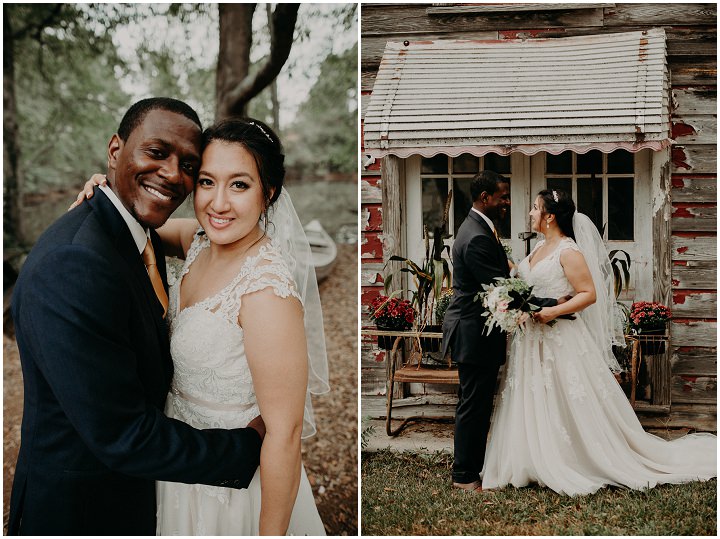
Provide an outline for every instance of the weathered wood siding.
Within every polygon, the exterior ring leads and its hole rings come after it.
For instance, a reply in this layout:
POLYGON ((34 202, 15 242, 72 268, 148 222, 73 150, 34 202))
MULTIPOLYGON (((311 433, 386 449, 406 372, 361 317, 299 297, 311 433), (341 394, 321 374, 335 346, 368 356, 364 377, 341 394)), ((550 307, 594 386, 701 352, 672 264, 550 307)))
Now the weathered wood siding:
MULTIPOLYGON (((529 10, 501 4, 480 6, 477 13, 469 6, 433 8, 431 4, 381 4, 361 6, 361 115, 365 111, 385 45, 387 40, 549 38, 633 31, 663 26, 666 33, 673 102, 670 177, 671 219, 670 223, 671 305, 676 319, 671 323, 670 382, 670 411, 666 414, 639 414, 646 426, 716 430, 717 328, 717 248, 717 12, 715 4, 654 3, 648 4, 568 5, 529 10)), ((362 179, 362 285, 363 325, 367 325, 367 303, 382 290, 383 246, 383 213, 380 162, 374 162, 363 168, 362 179)), ((384 400, 375 400, 385 392, 384 352, 378 353, 366 342, 362 362, 362 395, 366 396, 363 415, 384 413, 384 400)), ((434 413, 445 406, 452 415, 452 399, 438 397, 431 404, 434 413)), ((408 407, 415 406, 417 401, 408 401, 408 407)))

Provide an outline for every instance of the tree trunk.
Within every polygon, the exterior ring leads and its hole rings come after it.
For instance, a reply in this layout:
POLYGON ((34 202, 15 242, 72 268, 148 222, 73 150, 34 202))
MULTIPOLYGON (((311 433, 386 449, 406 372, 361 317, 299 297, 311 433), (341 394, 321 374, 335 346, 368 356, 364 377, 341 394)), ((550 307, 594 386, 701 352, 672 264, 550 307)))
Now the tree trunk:
MULTIPOLYGON (((276 133, 279 132, 279 104, 277 90, 277 80, 275 77, 270 85, 270 94, 271 104, 272 122, 271 127, 276 133)), ((267 3, 266 6, 266 13, 270 32, 272 36, 274 32, 272 17, 272 11, 271 4, 267 3)))
POLYGON ((247 78, 250 66, 250 53, 252 45, 252 22, 256 4, 219 4, 219 19, 220 41, 218 63, 216 75, 216 121, 235 115, 244 117, 247 101, 241 104, 231 103, 229 94, 239 83, 247 78))
POLYGON ((3 106, 3 187, 4 205, 3 209, 4 245, 15 244, 20 246, 24 245, 24 237, 21 220, 21 181, 19 167, 19 160, 20 150, 18 140, 18 132, 14 77, 14 53, 13 32, 8 11, 8 6, 4 4, 3 9, 4 26, 3 53, 3 86, 4 91, 3 106))
POLYGON ((299 4, 277 4, 269 21, 271 50, 263 65, 252 75, 249 74, 252 39, 252 19, 256 4, 219 4, 220 32, 220 46, 216 82, 216 121, 232 116, 240 116, 245 115, 248 102, 272 82, 281 70, 289 55, 292 45, 299 4))

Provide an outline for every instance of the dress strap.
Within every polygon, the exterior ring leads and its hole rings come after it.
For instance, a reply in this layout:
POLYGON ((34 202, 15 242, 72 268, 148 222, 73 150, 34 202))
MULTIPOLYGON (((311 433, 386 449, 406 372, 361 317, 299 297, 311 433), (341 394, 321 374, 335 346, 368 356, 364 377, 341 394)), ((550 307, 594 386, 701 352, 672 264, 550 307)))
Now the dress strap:
POLYGON ((205 248, 209 246, 210 242, 202 227, 199 227, 195 234, 186 254, 185 262, 181 271, 178 277, 180 279, 188 272, 190 266, 201 251, 205 248))

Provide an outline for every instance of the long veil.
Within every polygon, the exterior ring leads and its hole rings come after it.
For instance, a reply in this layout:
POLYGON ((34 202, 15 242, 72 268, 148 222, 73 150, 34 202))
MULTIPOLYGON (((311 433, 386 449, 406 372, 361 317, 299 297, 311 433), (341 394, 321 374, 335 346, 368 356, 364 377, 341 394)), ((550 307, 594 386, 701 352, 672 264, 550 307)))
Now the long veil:
POLYGON ((321 305, 314 267, 309 243, 288 192, 284 187, 279 197, 269 210, 268 217, 267 233, 277 244, 291 272, 304 307, 304 322, 308 353, 308 387, 306 397, 302 437, 306 438, 316 434, 316 425, 310 396, 329 392, 327 356, 321 305))
POLYGON ((607 364, 614 373, 622 370, 612 350, 613 345, 624 347, 625 341, 622 329, 618 323, 617 306, 614 291, 614 278, 607 251, 600 235, 592 220, 582 213, 575 212, 572 224, 575 235, 576 243, 584 256, 594 282, 596 293, 596 302, 585 309, 580 313, 596 343, 603 353, 604 358, 607 364))

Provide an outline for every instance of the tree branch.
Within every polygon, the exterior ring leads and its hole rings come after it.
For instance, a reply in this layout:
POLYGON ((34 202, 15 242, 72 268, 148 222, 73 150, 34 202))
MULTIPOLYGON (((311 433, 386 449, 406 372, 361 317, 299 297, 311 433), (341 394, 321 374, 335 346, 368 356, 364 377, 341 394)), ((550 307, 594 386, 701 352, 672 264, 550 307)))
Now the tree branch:
POLYGON ((299 4, 278 4, 274 11, 269 25, 271 29, 271 49, 268 58, 254 76, 248 76, 235 88, 230 91, 227 98, 230 105, 229 109, 232 114, 240 114, 247 102, 258 94, 276 78, 289 56, 292 45, 299 4))

